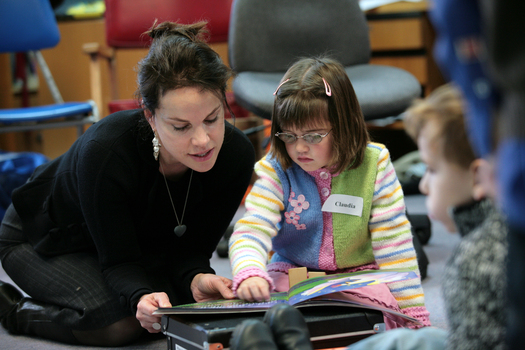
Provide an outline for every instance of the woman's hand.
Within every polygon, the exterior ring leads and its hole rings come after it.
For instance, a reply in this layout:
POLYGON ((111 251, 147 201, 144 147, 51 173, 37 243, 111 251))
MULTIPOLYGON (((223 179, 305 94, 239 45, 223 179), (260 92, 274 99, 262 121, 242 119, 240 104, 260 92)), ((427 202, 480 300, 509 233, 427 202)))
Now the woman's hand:
POLYGON ((170 307, 172 306, 166 293, 160 292, 162 293, 155 293, 147 294, 141 297, 139 302, 137 305, 137 310, 136 317, 139 321, 142 327, 147 330, 151 333, 156 333, 160 332, 160 324, 162 315, 153 315, 153 313, 157 308, 162 307, 170 307))
POLYGON ((232 285, 232 281, 230 279, 212 274, 206 274, 200 273, 195 276, 191 284, 191 291, 196 302, 200 302, 221 299, 233 299, 234 295, 231 289, 232 285))
POLYGON ((270 284, 264 278, 260 277, 250 277, 243 281, 239 286, 236 291, 238 297, 244 300, 249 301, 266 301, 270 300, 270 284))

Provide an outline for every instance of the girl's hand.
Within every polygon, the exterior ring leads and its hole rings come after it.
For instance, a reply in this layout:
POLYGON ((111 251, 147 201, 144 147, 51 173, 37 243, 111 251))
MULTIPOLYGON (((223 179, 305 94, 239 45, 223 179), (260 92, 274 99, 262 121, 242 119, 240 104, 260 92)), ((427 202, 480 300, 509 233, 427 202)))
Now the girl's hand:
POLYGON ((245 280, 241 283, 237 289, 237 296, 242 299, 248 301, 266 301, 270 300, 270 286, 268 282, 264 278, 260 277, 250 277, 245 280))
POLYGON ((200 302, 221 299, 233 299, 234 295, 231 289, 232 285, 232 281, 230 279, 212 274, 206 274, 200 273, 195 276, 190 287, 194 298, 196 302, 200 302))
POLYGON ((143 295, 137 305, 137 310, 136 317, 139 321, 142 327, 147 330, 151 333, 156 333, 160 332, 160 324, 162 315, 153 315, 153 313, 157 308, 162 307, 170 307, 172 306, 166 293, 160 292, 162 293, 154 293, 143 295))

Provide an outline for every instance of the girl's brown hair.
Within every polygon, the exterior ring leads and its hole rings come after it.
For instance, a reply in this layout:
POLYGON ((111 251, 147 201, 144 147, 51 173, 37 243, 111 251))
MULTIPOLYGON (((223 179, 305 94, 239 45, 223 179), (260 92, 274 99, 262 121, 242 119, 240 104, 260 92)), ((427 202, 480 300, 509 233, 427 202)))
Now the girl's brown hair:
POLYGON ((334 173, 359 167, 363 160, 369 137, 364 118, 352 85, 342 65, 338 62, 327 57, 305 58, 301 59, 291 66, 283 77, 275 98, 272 117, 271 146, 271 153, 282 165, 285 170, 294 163, 286 151, 285 143, 274 135, 289 127, 300 128, 319 125, 323 119, 330 123, 333 142, 333 154, 329 165, 334 173), (323 78, 331 89, 331 96, 327 95, 323 78))

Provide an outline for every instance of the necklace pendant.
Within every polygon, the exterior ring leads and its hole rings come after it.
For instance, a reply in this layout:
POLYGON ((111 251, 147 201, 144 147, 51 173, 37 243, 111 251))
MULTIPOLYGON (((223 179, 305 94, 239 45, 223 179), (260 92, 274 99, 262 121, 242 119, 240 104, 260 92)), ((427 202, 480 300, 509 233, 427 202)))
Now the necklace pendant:
POLYGON ((174 228, 174 233, 179 237, 180 237, 185 233, 186 229, 186 225, 179 225, 174 228))

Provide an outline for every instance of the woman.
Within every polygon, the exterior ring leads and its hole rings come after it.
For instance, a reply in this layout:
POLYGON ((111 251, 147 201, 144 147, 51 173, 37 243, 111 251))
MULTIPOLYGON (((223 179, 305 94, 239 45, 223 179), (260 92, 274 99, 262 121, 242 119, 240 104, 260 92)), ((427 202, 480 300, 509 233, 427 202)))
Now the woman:
POLYGON ((160 317, 151 315, 156 308, 183 303, 233 297, 230 279, 214 275, 209 260, 217 244, 239 206, 252 174, 255 155, 251 143, 241 132, 225 122, 225 91, 230 72, 217 55, 201 38, 205 31, 205 22, 185 26, 164 21, 147 32, 153 39, 149 53, 139 64, 137 94, 143 109, 114 113, 90 127, 64 155, 38 168, 28 182, 13 193, 13 201, 0 228, 0 256, 5 271, 31 298, 24 298, 14 286, 0 282, 0 321, 11 333, 35 335, 64 342, 102 346, 118 346, 134 340, 146 329, 152 334, 160 331, 160 317))

